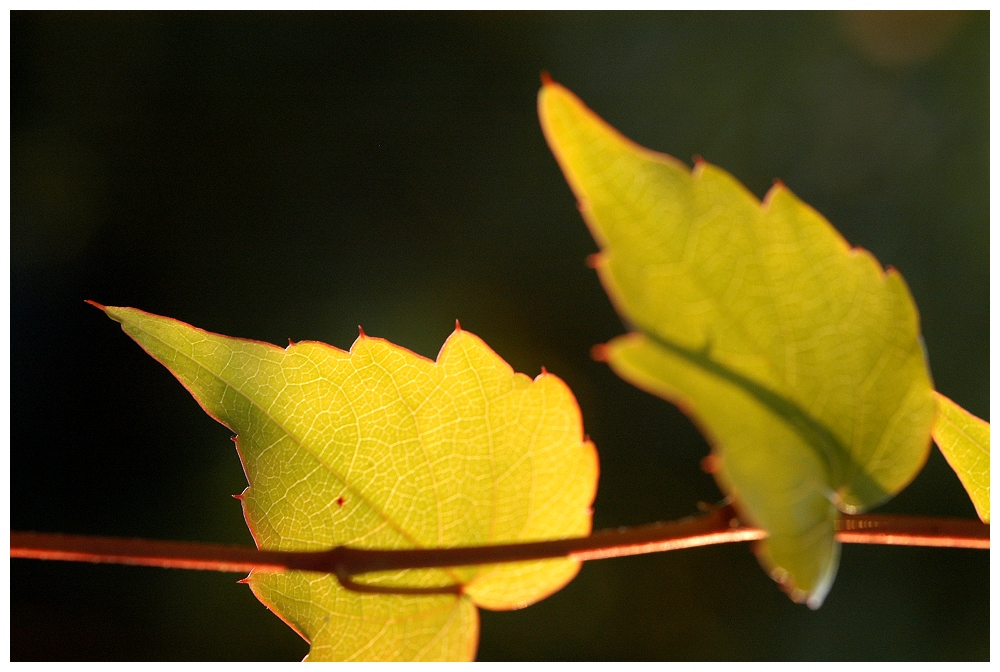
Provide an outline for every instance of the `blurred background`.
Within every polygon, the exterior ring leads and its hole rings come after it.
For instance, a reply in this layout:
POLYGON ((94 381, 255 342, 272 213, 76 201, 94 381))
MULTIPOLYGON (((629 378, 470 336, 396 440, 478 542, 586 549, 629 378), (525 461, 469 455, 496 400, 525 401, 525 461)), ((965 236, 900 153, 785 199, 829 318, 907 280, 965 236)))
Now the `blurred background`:
MULTIPOLYGON (((209 419, 176 381, 84 298, 172 316, 213 331, 277 343, 314 338, 348 349, 358 327, 433 358, 458 319, 520 371, 535 376, 543 365, 569 383, 602 459, 594 527, 639 524, 689 515, 721 494, 698 464, 709 448, 688 420, 671 405, 627 385, 587 353, 624 329, 584 257, 596 250, 538 127, 535 100, 543 68, 629 137, 689 162, 695 153, 731 172, 760 197, 777 177, 831 220, 848 239, 901 270, 916 298, 935 382, 941 392, 988 420, 989 13, 56 13, 11 13, 11 528, 251 544, 238 502, 230 497, 247 485, 227 429, 209 419)), ((833 590, 819 612, 792 603, 759 568, 747 545, 729 545, 589 563, 565 590, 523 611, 483 614, 479 660, 989 659, 989 554, 982 551, 846 546, 833 590)), ((16 560, 10 563, 11 659, 299 660, 308 646, 228 574, 16 560)), ((935 448, 924 471, 883 512, 975 517, 961 485, 935 448)))

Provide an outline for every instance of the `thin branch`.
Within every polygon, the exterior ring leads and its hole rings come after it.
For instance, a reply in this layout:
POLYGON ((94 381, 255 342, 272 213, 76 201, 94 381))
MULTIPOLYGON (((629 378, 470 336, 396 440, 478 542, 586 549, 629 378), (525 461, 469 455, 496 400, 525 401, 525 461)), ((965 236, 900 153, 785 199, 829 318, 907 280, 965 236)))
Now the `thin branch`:
MULTIPOLYGON (((255 567, 261 570, 297 570, 331 572, 340 571, 350 575, 387 570, 455 566, 566 557, 581 561, 670 550, 715 544, 764 539, 767 533, 757 528, 741 525, 727 506, 708 515, 673 522, 599 531, 588 537, 516 544, 438 549, 379 550, 339 547, 325 551, 299 552, 265 551, 251 548, 194 543, 19 532, 11 532, 11 557, 132 564, 189 569, 206 569, 218 571, 245 572, 255 567)), ((871 515, 867 516, 845 516, 840 523, 837 538, 846 543, 989 548, 989 526, 973 520, 871 515)))
MULTIPOLYGON (((708 514, 672 522, 599 531, 582 538, 475 547, 387 550, 338 547, 323 551, 272 551, 223 545, 24 532, 11 532, 11 557, 125 564, 232 572, 301 570, 335 574, 344 587, 354 591, 429 594, 458 592, 461 587, 411 588, 371 585, 355 582, 352 577, 377 571, 490 564, 566 557, 581 561, 665 551, 717 544, 759 540, 768 536, 763 530, 741 524, 730 506, 708 514)), ((843 516, 838 524, 837 540, 850 543, 989 549, 989 525, 974 520, 884 515, 843 516)))

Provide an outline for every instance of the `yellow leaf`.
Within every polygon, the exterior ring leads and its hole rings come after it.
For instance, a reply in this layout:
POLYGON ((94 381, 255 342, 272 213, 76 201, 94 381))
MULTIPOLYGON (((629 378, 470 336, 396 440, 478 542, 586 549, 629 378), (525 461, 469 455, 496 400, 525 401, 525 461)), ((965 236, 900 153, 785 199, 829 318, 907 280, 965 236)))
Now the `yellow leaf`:
POLYGON ((715 476, 725 492, 733 496, 742 516, 769 531, 770 538, 759 547, 762 562, 795 600, 819 607, 833 582, 840 553, 833 529, 840 511, 856 512, 880 503, 904 487, 922 467, 928 453, 934 410, 931 382, 920 341, 916 307, 900 274, 884 270, 866 250, 852 249, 823 217, 778 183, 761 202, 725 171, 700 161, 692 171, 676 159, 638 146, 608 125, 565 88, 549 80, 539 94, 539 112, 544 133, 576 197, 585 220, 601 249, 594 265, 614 305, 635 331, 610 342, 605 351, 610 366, 627 381, 669 400, 687 412, 710 439, 720 467, 715 476))
POLYGON ((990 425, 967 411, 943 395, 937 392, 938 414, 933 430, 933 437, 949 464, 956 473, 969 495, 981 519, 986 523, 990 523, 990 425))
MULTIPOLYGON (((242 496, 245 515, 259 548, 314 551, 339 545, 386 549, 469 546, 589 535, 598 468, 596 450, 583 436, 579 409, 571 392, 557 376, 544 373, 533 380, 515 372, 478 337, 456 329, 433 362, 383 340, 361 335, 348 353, 318 342, 301 342, 285 348, 206 332, 178 321, 127 308, 105 308, 106 313, 179 379, 211 416, 237 433, 237 446, 250 485, 242 496)), ((471 660, 479 640, 477 606, 493 609, 515 609, 544 598, 569 582, 579 570, 579 562, 557 559, 529 563, 380 573, 356 577, 357 581, 383 587, 406 588, 461 585, 461 594, 428 595, 370 594, 345 590, 331 574, 252 572, 248 582, 257 596, 311 643, 309 660, 471 660)))

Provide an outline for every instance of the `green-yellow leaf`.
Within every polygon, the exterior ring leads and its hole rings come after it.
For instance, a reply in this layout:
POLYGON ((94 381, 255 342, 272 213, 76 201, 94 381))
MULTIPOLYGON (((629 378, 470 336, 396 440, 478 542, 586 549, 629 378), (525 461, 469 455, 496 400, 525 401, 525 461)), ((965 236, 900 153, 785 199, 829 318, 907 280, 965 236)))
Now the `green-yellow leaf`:
POLYGON ((886 272, 866 250, 852 249, 823 217, 777 183, 762 203, 725 171, 700 161, 692 171, 676 159, 635 145, 596 115, 563 86, 546 81, 538 97, 542 128, 601 249, 594 266, 615 306, 636 331, 610 341, 605 351, 610 366, 627 381, 674 402, 691 416, 713 443, 721 488, 734 497, 742 515, 770 532, 758 553, 764 565, 794 599, 818 608, 832 584, 840 554, 833 527, 840 511, 856 512, 880 503, 903 488, 921 468, 928 454, 935 402, 919 335, 917 311, 904 281, 894 269, 886 272))
POLYGON ((933 429, 933 437, 947 461, 956 473, 969 495, 981 519, 986 523, 990 523, 990 424, 970 413, 943 395, 937 392, 938 414, 933 429))
MULTIPOLYGON (((250 485, 242 495, 245 516, 259 548, 287 550, 319 550, 339 545, 388 549, 462 546, 586 536, 592 527, 590 506, 596 491, 597 461, 594 446, 583 437, 580 411, 570 391, 558 377, 544 373, 533 380, 514 371, 475 335, 457 329, 445 342, 435 363, 380 339, 360 336, 348 353, 318 342, 302 342, 283 347, 213 334, 171 319, 128 308, 104 308, 149 353, 172 372, 211 416, 237 433, 237 446, 250 485)), ((309 660, 468 660, 474 658, 478 637, 477 606, 493 609, 517 609, 557 591, 576 575, 580 563, 563 559, 514 564, 367 574, 355 580, 380 586, 405 587, 462 586, 461 595, 364 594, 343 589, 331 574, 251 572, 248 582, 256 595, 311 643, 309 660)))

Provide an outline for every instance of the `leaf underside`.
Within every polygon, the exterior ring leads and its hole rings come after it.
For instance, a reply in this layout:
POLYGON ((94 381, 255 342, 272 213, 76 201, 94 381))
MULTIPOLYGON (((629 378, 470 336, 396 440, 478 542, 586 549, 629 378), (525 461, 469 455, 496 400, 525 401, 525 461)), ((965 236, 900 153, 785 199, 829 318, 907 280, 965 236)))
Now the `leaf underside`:
POLYGON ((937 393, 938 414, 933 430, 933 438, 949 464, 955 471, 970 497, 980 518, 986 523, 990 523, 990 424, 970 413, 945 396, 937 393))
POLYGON ((697 423, 712 443, 720 487, 734 498, 742 516, 770 532, 758 553, 763 564, 796 600, 818 608, 833 582, 840 553, 833 528, 840 511, 854 513, 878 504, 902 489, 922 467, 928 454, 935 404, 919 333, 917 310, 903 279, 895 270, 884 271, 868 251, 850 247, 828 222, 779 183, 760 202, 727 172, 699 160, 693 171, 674 158, 645 149, 622 136, 561 85, 547 81, 538 95, 542 128, 601 250, 594 264, 614 306, 635 331, 612 340, 604 351, 610 366, 627 381, 677 404, 697 423))
MULTIPOLYGON (((242 496, 245 517, 260 549, 319 550, 339 545, 385 549, 468 546, 589 535, 598 468, 595 447, 583 437, 579 407, 562 380, 545 372, 534 380, 515 372, 478 337, 457 329, 445 343, 435 363, 378 338, 360 336, 348 353, 318 342, 302 342, 283 347, 213 334, 171 319, 128 308, 104 308, 151 355, 169 369, 212 417, 234 431, 249 486, 242 496)), ((518 564, 374 573, 355 577, 362 583, 405 588, 462 585, 461 595, 364 594, 343 589, 331 574, 251 572, 248 581, 256 596, 311 643, 309 660, 471 660, 478 642, 478 606, 493 609, 520 608, 554 593, 577 574, 579 562, 559 559, 518 564)))

